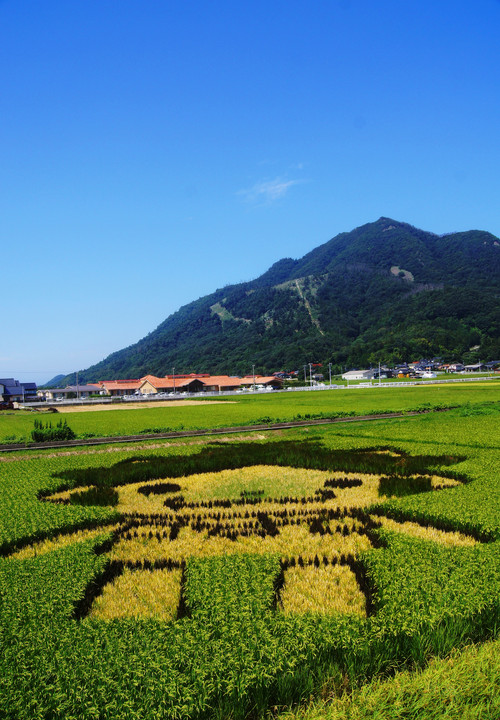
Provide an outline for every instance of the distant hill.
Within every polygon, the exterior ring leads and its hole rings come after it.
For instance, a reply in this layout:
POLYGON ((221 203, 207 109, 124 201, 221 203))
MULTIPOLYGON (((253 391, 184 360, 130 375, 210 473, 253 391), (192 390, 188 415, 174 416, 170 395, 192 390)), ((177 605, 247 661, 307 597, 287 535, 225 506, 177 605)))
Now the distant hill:
POLYGON ((54 388, 66 385, 65 378, 67 377, 63 374, 58 374, 46 383, 39 387, 48 388, 54 388))
MULTIPOLYGON (((253 365, 262 373, 285 369, 297 369, 309 362, 333 363, 335 368, 368 366, 379 363, 439 356, 447 359, 486 360, 500 358, 500 240, 488 232, 474 230, 439 236, 382 216, 378 221, 338 235, 297 260, 286 258, 277 262, 256 280, 225 287, 180 308, 143 339, 131 346, 113 353, 97 364, 80 373, 80 382, 142 376, 148 373, 166 375, 175 366, 176 372, 250 373, 253 365)), ((64 378, 64 382, 74 382, 74 374, 64 378)))

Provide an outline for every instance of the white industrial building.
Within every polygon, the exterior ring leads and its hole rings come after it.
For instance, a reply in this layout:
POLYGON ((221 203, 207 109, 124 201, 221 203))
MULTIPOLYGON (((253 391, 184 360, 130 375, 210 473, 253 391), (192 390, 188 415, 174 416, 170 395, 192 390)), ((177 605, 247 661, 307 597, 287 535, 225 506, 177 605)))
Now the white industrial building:
POLYGON ((369 370, 351 370, 342 374, 342 379, 347 380, 370 380, 374 378, 375 374, 375 370, 371 369, 369 370))

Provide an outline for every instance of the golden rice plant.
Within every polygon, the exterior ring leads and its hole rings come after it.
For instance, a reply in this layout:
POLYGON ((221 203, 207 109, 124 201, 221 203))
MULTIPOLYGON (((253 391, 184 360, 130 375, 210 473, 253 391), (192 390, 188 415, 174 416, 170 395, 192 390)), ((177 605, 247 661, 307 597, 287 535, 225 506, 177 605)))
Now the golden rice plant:
MULTIPOLYGON (((315 497, 316 491, 324 487, 324 481, 345 478, 362 480, 362 486, 350 488, 334 488, 336 498, 323 501, 326 508, 344 507, 365 507, 380 500, 379 491, 380 476, 371 474, 321 471, 308 469, 277 466, 257 465, 243 468, 196 474, 190 476, 174 479, 182 488, 178 493, 168 493, 169 498, 183 494, 187 503, 226 499, 238 500, 243 492, 251 493, 263 489, 263 505, 266 511, 271 512, 279 509, 283 505, 266 502, 266 498, 298 498, 300 507, 310 509, 317 507, 318 503, 301 503, 302 498, 315 497)), ((150 494, 145 495, 137 491, 145 482, 116 487, 119 498, 116 510, 125 515, 135 513, 169 515, 171 510, 164 506, 165 495, 150 494)), ((54 500, 68 500, 72 492, 85 492, 89 487, 80 487, 72 490, 55 493, 47 499, 54 500)), ((439 476, 432 476, 432 487, 453 487, 457 481, 439 476)), ((163 478, 147 482, 151 487, 171 480, 170 478, 163 478)), ((190 509, 181 509, 179 514, 190 514, 190 509)), ((296 507, 297 503, 289 502, 290 508, 296 507)), ((254 508, 261 508, 258 503, 254 508)))
POLYGON ((353 533, 346 536, 337 533, 321 535, 310 533, 306 524, 282 527, 280 534, 273 537, 269 536, 262 538, 257 536, 243 537, 239 538, 234 544, 240 546, 242 552, 265 554, 266 553, 277 554, 283 557, 301 556, 305 559, 313 558, 317 555, 338 556, 342 554, 356 554, 360 551, 370 547, 370 543, 366 536, 353 533))
POLYGON ((297 567, 288 568, 285 572, 285 582, 281 597, 282 609, 285 614, 296 613, 318 613, 322 614, 347 613, 362 615, 366 615, 366 604, 365 597, 359 588, 354 574, 347 565, 332 565, 316 567, 312 565, 303 568, 297 567))
POLYGON ((55 492, 49 495, 47 499, 52 500, 64 500, 69 501, 70 495, 75 492, 85 492, 90 490, 92 486, 86 485, 88 486, 80 486, 66 490, 55 492))
MULTIPOLYGON (((156 537, 155 526, 143 526, 137 530, 137 536, 130 539, 123 538, 113 547, 112 558, 126 562, 153 561, 168 558, 178 561, 185 560, 192 556, 199 557, 207 557, 217 555, 230 555, 239 553, 262 554, 277 554, 282 557, 295 557, 302 556, 305 561, 312 559, 317 555, 330 557, 350 554, 355 555, 371 546, 367 536, 355 533, 355 521, 351 518, 346 518, 340 523, 350 531, 347 535, 335 532, 331 534, 312 534, 307 523, 282 527, 278 535, 261 537, 257 535, 239 536, 235 541, 218 535, 209 536, 208 531, 199 532, 189 527, 182 527, 175 541, 156 537)), ((332 520, 332 527, 337 524, 332 520)))
POLYGON ((88 530, 86 529, 66 534, 61 534, 49 539, 46 539, 32 544, 13 552, 10 557, 19 560, 23 560, 43 555, 75 543, 94 539, 100 536, 103 537, 109 532, 110 533, 117 529, 119 525, 114 525, 107 528, 102 528, 88 530))
POLYGON ((138 618, 153 617, 166 621, 175 619, 179 603, 181 587, 181 570, 164 570, 146 571, 125 569, 123 573, 112 582, 105 586, 103 594, 96 598, 89 617, 102 620, 109 620, 130 617, 138 618))
POLYGON ((280 497, 292 495, 305 496, 313 494, 315 489, 319 488, 331 474, 324 471, 278 466, 257 465, 246 467, 216 472, 195 474, 181 480, 184 496, 188 502, 212 499, 221 499, 225 498, 238 499, 243 491, 254 491, 263 489, 266 497, 280 497))
MULTIPOLYGON (((163 503, 166 496, 152 494, 148 496, 138 492, 138 488, 146 483, 142 482, 122 486, 117 488, 119 497, 118 505, 116 507, 117 511, 124 514, 137 513, 149 514, 153 513, 158 514, 166 514, 166 509, 163 503)), ((148 481, 148 485, 155 485, 165 481, 163 480, 148 481)))
POLYGON ((365 507, 380 500, 378 492, 380 477, 377 475, 357 473, 351 474, 350 473, 331 473, 330 477, 334 478, 338 477, 355 478, 362 480, 362 485, 358 487, 341 489, 335 487, 336 502, 339 507, 365 507))
POLYGON ((433 527, 427 527, 411 522, 399 522, 384 516, 372 517, 380 522, 383 527, 396 532, 405 533, 414 537, 433 541, 442 545, 451 546, 469 546, 476 545, 477 541, 473 538, 456 531, 445 531, 437 529, 433 527))
POLYGON ((436 475, 431 475, 431 484, 433 488, 445 488, 458 486, 462 484, 461 482, 455 479, 436 475))

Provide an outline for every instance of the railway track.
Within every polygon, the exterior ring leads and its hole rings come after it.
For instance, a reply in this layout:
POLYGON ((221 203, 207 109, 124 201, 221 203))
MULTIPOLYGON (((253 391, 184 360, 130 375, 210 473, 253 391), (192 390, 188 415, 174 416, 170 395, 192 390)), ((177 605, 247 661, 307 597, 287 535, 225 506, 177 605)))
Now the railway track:
POLYGON ((175 431, 158 433, 79 439, 41 443, 29 443, 23 444, 17 443, 0 445, 0 453, 6 453, 19 451, 93 446, 124 443, 144 442, 149 440, 174 439, 204 436, 214 436, 261 431, 271 431, 340 423, 363 422, 384 419, 394 419, 432 412, 442 411, 443 408, 436 409, 358 416, 309 419, 285 422, 256 424, 243 426, 236 426, 219 428, 175 431))

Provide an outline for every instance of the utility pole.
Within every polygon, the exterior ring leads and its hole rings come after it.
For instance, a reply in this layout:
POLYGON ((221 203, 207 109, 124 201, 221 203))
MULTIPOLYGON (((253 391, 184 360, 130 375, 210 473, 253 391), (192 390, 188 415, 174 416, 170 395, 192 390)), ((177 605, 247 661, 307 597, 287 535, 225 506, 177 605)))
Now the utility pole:
POLYGON ((307 385, 307 366, 305 365, 303 366, 304 372, 304 381, 306 387, 307 385))
POLYGON ((175 381, 175 367, 173 367, 173 390, 174 396, 176 392, 175 381))
POLYGON ((327 365, 329 365, 329 381, 330 387, 332 384, 332 378, 331 376, 332 364, 331 362, 327 365))
POLYGON ((79 381, 79 374, 77 370, 76 375, 76 389, 77 399, 79 399, 79 384, 78 379, 79 381))
POLYGON ((312 389, 312 363, 309 363, 309 370, 310 386, 312 389))
POLYGON ((253 383, 253 391, 255 391, 255 366, 256 365, 252 364, 253 383))

